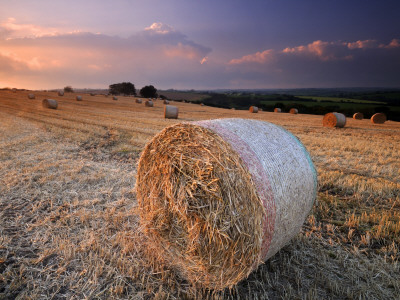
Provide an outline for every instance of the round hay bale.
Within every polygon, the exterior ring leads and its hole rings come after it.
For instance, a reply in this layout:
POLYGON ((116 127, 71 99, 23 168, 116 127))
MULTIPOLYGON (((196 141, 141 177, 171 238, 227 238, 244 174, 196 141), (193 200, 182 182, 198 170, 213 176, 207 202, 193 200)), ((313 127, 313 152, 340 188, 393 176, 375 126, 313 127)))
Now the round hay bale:
POLYGON ((335 112, 331 112, 324 115, 323 120, 323 126, 326 127, 334 127, 343 128, 346 124, 346 118, 344 114, 339 113, 335 112))
POLYGON ((154 105, 153 101, 149 100, 146 100, 145 102, 145 106, 148 107, 153 107, 154 105))
POLYGON ((187 123, 180 123, 166 128, 154 137, 145 147, 138 163, 136 189, 141 224, 151 243, 166 262, 176 269, 194 285, 217 290, 232 286, 245 278, 262 263, 272 256, 298 234, 316 198, 317 184, 317 175, 309 154, 297 138, 281 127, 267 122, 248 119, 218 119, 187 123))
POLYGON ((358 112, 353 115, 353 119, 360 120, 362 120, 364 117, 363 113, 358 112))
POLYGON ((166 105, 164 108, 164 117, 168 119, 177 119, 178 117, 178 111, 179 113, 178 107, 170 105, 166 105))
POLYGON ((385 123, 387 119, 385 114, 383 113, 378 113, 374 114, 371 118, 371 122, 374 124, 381 124, 385 123))
POLYGON ((295 108, 291 108, 289 112, 291 114, 298 114, 298 109, 295 108))
POLYGON ((142 103, 142 99, 136 99, 136 103, 142 103))
POLYGON ((95 96, 95 93, 90 93, 90 96, 95 96))
POLYGON ((28 99, 35 99, 35 95, 31 93, 29 94, 28 95, 28 99))
POLYGON ((274 112, 277 113, 281 113, 281 108, 274 108, 274 112))
POLYGON ((42 104, 42 105, 44 108, 57 109, 58 105, 58 102, 56 100, 52 99, 43 99, 42 104))
POLYGON ((168 104, 171 103, 167 100, 164 100, 163 103, 164 104, 168 104))
POLYGON ((82 96, 78 95, 76 97, 77 102, 78 101, 82 101, 82 96))
POLYGON ((204 103, 200 103, 201 106, 204 106, 204 103))
POLYGON ((115 96, 113 96, 113 100, 117 100, 119 99, 115 96))
POLYGON ((17 91, 16 87, 15 89, 14 87, 12 90, 13 93, 16 93, 17 91))
POLYGON ((64 96, 64 91, 58 91, 58 96, 64 96))
POLYGON ((251 106, 249 109, 250 112, 253 113, 258 113, 258 109, 259 111, 258 107, 254 106, 251 106))

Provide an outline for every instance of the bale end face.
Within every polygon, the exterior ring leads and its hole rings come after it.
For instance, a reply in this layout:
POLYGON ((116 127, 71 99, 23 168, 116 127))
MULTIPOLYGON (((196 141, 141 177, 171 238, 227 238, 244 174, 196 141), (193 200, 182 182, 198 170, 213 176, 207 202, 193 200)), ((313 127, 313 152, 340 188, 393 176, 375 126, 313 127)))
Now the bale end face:
POLYGON ((28 94, 28 99, 35 99, 35 95, 33 94, 28 94))
POLYGON ((332 127, 343 128, 346 124, 346 116, 340 113, 332 112, 333 113, 328 113, 324 115, 323 120, 323 126, 326 127, 332 127))
POLYGON ((276 113, 280 113, 281 112, 281 108, 275 108, 274 111, 276 113))
POLYGON ((82 96, 78 95, 76 97, 77 102, 78 101, 82 101, 82 96))
POLYGON ((136 99, 136 101, 134 102, 138 103, 142 103, 142 99, 136 99))
POLYGON ((118 98, 114 96, 113 95, 113 100, 118 100, 118 98))
POLYGON ((164 100, 163 103, 164 104, 168 104, 171 103, 167 100, 164 100))
POLYGON ((371 118, 371 122, 374 124, 382 124, 386 122, 387 120, 386 115, 383 113, 378 113, 374 114, 371 118))
POLYGON ((42 102, 42 106, 45 108, 53 109, 57 109, 58 105, 58 102, 56 100, 52 99, 44 99, 42 102))
POLYGON ((291 108, 289 112, 291 114, 298 114, 298 109, 295 108, 291 108))
POLYGON ((153 107, 154 105, 153 101, 149 100, 148 99, 145 103, 145 106, 148 107, 153 107))
POLYGON ((64 91, 59 91, 58 94, 58 96, 64 96, 64 91))
POLYGON ((363 113, 358 112, 353 115, 353 119, 360 120, 362 120, 364 117, 363 113))

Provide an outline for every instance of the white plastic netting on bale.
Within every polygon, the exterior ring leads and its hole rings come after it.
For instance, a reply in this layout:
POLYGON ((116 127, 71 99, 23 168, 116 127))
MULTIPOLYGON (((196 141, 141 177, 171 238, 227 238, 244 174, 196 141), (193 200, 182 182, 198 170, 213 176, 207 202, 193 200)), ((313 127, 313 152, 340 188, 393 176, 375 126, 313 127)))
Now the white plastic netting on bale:
POLYGON ((272 256, 298 234, 316 198, 317 182, 316 172, 308 152, 296 137, 281 127, 267 122, 244 119, 217 119, 190 123, 180 123, 166 128, 153 138, 146 146, 139 161, 137 184, 136 185, 141 222, 154 246, 170 265, 176 268, 194 285, 218 290, 235 284, 247 276, 262 263, 272 256))

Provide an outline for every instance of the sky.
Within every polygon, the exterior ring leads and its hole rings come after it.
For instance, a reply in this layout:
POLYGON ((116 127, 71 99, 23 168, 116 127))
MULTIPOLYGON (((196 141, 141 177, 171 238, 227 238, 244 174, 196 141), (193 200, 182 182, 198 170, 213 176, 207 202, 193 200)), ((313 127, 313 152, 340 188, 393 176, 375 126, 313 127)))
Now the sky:
POLYGON ((68 85, 77 88, 108 88, 109 84, 130 81, 138 88, 151 84, 160 89, 252 89, 362 87, 400 87, 400 0, 394 0, 189 0, 115 0, 111 1, 59 0, 0 0, 0 87, 11 87, 31 89, 61 88, 68 85))

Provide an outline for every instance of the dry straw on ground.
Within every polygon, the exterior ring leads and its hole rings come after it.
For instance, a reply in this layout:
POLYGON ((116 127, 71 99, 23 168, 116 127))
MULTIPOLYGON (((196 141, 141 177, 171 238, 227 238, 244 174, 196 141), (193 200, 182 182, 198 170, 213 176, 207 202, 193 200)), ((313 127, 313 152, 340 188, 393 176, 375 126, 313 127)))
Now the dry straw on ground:
POLYGON ((295 108, 291 108, 289 112, 291 114, 298 114, 298 109, 295 108))
POLYGON ((175 268, 195 286, 220 290, 234 285, 246 277, 265 260, 273 255, 298 233, 314 202, 317 187, 315 170, 308 153, 296 137, 280 127, 270 123, 255 120, 235 119, 218 119, 188 124, 182 123, 168 127, 162 131, 147 144, 139 161, 136 188, 140 212, 141 222, 154 246, 170 265, 175 268))
POLYGON ((335 112, 331 112, 324 115, 323 120, 323 126, 326 127, 336 127, 343 128, 346 124, 346 118, 343 114, 335 112))
POLYGON ((145 102, 145 106, 148 107, 153 107, 154 105, 153 101, 149 100, 146 100, 145 102))
POLYGON ((56 100, 52 99, 43 99, 42 104, 43 107, 53 109, 57 109, 58 105, 58 102, 56 100))
POLYGON ((253 113, 258 113, 258 109, 259 111, 258 107, 254 106, 251 106, 249 109, 250 112, 253 113))
POLYGON ((281 108, 275 108, 274 111, 276 113, 280 113, 281 112, 281 108))
POLYGON ((58 91, 58 96, 64 96, 64 91, 58 91))
POLYGON ((82 96, 78 95, 76 97, 77 102, 78 101, 82 101, 82 96))
POLYGON ((164 117, 168 119, 177 119, 178 117, 178 111, 179 113, 178 107, 170 105, 165 105, 164 110, 164 117))
POLYGON ((381 113, 378 113, 374 114, 371 118, 371 122, 374 124, 381 124, 385 123, 387 119, 385 114, 381 113))
POLYGON ((35 99, 35 95, 31 93, 29 94, 28 95, 28 99, 35 99))
POLYGON ((138 103, 142 103, 142 99, 136 99, 136 101, 134 102, 138 103))
POLYGON ((358 112, 353 115, 353 119, 362 120, 364 117, 363 113, 359 112, 358 112))

